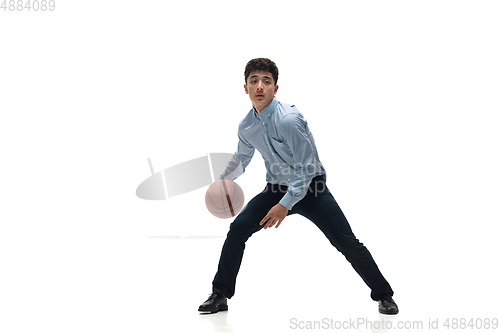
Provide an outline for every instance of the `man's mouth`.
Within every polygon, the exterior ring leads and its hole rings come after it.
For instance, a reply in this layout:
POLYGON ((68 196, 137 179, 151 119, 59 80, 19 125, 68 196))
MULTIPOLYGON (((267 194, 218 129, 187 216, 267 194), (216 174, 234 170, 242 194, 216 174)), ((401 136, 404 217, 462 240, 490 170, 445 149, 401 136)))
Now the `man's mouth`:
POLYGON ((256 94, 256 97, 258 98, 262 98, 265 96, 262 94, 256 94))

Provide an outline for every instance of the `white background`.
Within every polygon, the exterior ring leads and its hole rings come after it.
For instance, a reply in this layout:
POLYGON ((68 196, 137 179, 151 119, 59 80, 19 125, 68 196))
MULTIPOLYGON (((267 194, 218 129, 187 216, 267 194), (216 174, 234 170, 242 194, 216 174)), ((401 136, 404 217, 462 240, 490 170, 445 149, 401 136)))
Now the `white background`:
MULTIPOLYGON (((208 297, 229 221, 210 216, 204 205, 205 188, 164 201, 144 201, 135 196, 136 187, 151 174, 146 158, 151 158, 155 171, 213 152, 235 152, 237 124, 252 106, 243 89, 243 69, 249 59, 266 56, 276 62, 280 70, 278 100, 296 105, 308 121, 328 176, 328 186, 346 215, 356 236, 366 245, 394 290, 400 313, 394 321, 438 320, 441 326, 447 318, 499 318, 498 230, 499 170, 500 6, 497 1, 308 1, 158 1, 57 1, 54 12, 0 12, 0 129, 1 149, 0 198, 0 332, 283 332, 291 330, 291 321, 381 319, 367 287, 346 261, 311 222, 299 216, 288 217, 278 229, 263 230, 249 239, 229 312, 200 317, 196 308, 208 297)), ((259 152, 239 180, 247 201, 265 187, 265 169, 259 152)))

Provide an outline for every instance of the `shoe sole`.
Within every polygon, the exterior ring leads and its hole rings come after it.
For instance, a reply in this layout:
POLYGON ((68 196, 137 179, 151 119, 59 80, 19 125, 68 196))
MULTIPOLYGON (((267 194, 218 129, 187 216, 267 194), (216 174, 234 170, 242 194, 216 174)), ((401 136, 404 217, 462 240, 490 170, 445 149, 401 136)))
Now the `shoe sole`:
POLYGON ((389 315, 395 315, 399 313, 399 310, 395 311, 396 312, 392 311, 380 311, 380 310, 378 311, 382 314, 389 315))
POLYGON ((198 311, 200 312, 207 313, 212 313, 210 314, 216 313, 220 311, 226 311, 228 310, 228 306, 227 305, 223 305, 218 308, 214 310, 212 309, 211 311, 210 309, 204 310, 199 309, 198 311))

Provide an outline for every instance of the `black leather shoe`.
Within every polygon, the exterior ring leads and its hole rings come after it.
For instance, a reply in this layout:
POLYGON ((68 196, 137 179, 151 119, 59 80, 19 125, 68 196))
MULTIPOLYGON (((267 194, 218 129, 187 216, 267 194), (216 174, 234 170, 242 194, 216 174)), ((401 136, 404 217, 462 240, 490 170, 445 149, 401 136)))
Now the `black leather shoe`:
POLYGON ((379 312, 383 314, 390 315, 394 315, 398 313, 399 312, 397 304, 394 301, 390 295, 383 295, 379 301, 379 312))
POLYGON ((212 293, 206 301, 199 307, 198 311, 205 312, 216 313, 219 311, 226 311, 228 310, 227 299, 225 296, 217 293, 212 293))

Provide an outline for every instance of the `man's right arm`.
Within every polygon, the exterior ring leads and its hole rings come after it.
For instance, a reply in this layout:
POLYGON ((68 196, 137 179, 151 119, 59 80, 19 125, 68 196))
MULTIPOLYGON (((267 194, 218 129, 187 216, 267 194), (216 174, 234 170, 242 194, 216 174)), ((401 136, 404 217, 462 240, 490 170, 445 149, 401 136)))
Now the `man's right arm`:
POLYGON ((251 143, 247 141, 238 130, 238 136, 239 140, 236 153, 233 156, 231 160, 230 160, 226 169, 220 177, 220 179, 228 179, 233 181, 244 173, 247 166, 250 162, 254 154, 255 149, 251 143))

